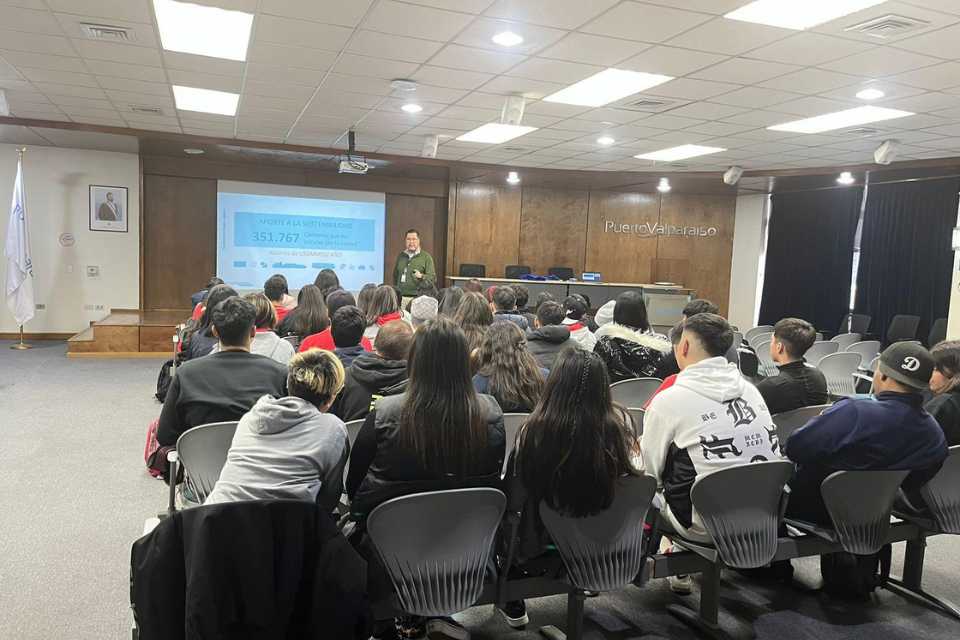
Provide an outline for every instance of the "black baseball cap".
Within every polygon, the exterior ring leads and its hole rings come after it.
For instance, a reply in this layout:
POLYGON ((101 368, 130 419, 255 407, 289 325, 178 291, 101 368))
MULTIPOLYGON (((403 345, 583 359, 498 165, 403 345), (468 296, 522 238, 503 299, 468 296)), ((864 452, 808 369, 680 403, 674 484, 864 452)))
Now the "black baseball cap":
POLYGON ((935 365, 934 359, 929 351, 917 342, 899 342, 891 345, 884 350, 880 357, 878 365, 879 371, 886 376, 906 385, 918 390, 927 390, 935 365))

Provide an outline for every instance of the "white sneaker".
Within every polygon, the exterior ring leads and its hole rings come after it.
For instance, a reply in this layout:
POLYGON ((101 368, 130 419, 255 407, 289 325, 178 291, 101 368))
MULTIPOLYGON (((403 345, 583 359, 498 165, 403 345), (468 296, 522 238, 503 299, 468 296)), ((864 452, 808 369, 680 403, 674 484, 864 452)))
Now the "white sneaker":
POLYGON ((667 579, 672 592, 679 595, 690 595, 692 592, 693 581, 689 575, 678 575, 676 576, 669 576, 667 579))

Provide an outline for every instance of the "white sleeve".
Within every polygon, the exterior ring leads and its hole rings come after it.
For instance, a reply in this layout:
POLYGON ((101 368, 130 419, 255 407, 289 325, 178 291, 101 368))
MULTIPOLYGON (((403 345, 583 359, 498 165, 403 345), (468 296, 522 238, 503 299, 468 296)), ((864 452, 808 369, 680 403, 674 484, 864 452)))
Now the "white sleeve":
POLYGON ((644 429, 641 439, 641 451, 645 473, 657 479, 659 485, 660 484, 668 451, 674 435, 674 426, 671 419, 667 400, 661 392, 653 401, 644 416, 644 429))

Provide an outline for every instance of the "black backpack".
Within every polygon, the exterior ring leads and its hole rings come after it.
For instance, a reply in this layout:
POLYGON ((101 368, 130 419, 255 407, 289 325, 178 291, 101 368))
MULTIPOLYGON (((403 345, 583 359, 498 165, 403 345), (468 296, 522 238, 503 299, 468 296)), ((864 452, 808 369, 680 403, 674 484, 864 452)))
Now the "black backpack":
POLYGON ((823 590, 832 597, 849 600, 865 600, 877 588, 883 585, 889 577, 890 572, 892 549, 888 543, 876 554, 866 555, 857 555, 845 552, 830 553, 821 556, 821 571, 824 583, 823 590))
POLYGON ((165 399, 170 386, 172 382, 172 377, 171 372, 174 360, 170 359, 165 362, 162 366, 158 376, 155 397, 162 403, 165 399))

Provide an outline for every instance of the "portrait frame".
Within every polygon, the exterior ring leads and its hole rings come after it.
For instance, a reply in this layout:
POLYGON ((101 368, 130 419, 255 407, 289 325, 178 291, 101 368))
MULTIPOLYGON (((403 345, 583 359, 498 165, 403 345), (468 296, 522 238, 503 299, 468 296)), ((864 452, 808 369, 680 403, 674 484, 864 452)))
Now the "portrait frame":
POLYGON ((129 208, 128 187, 105 185, 89 185, 89 230, 94 231, 128 233, 129 208))

